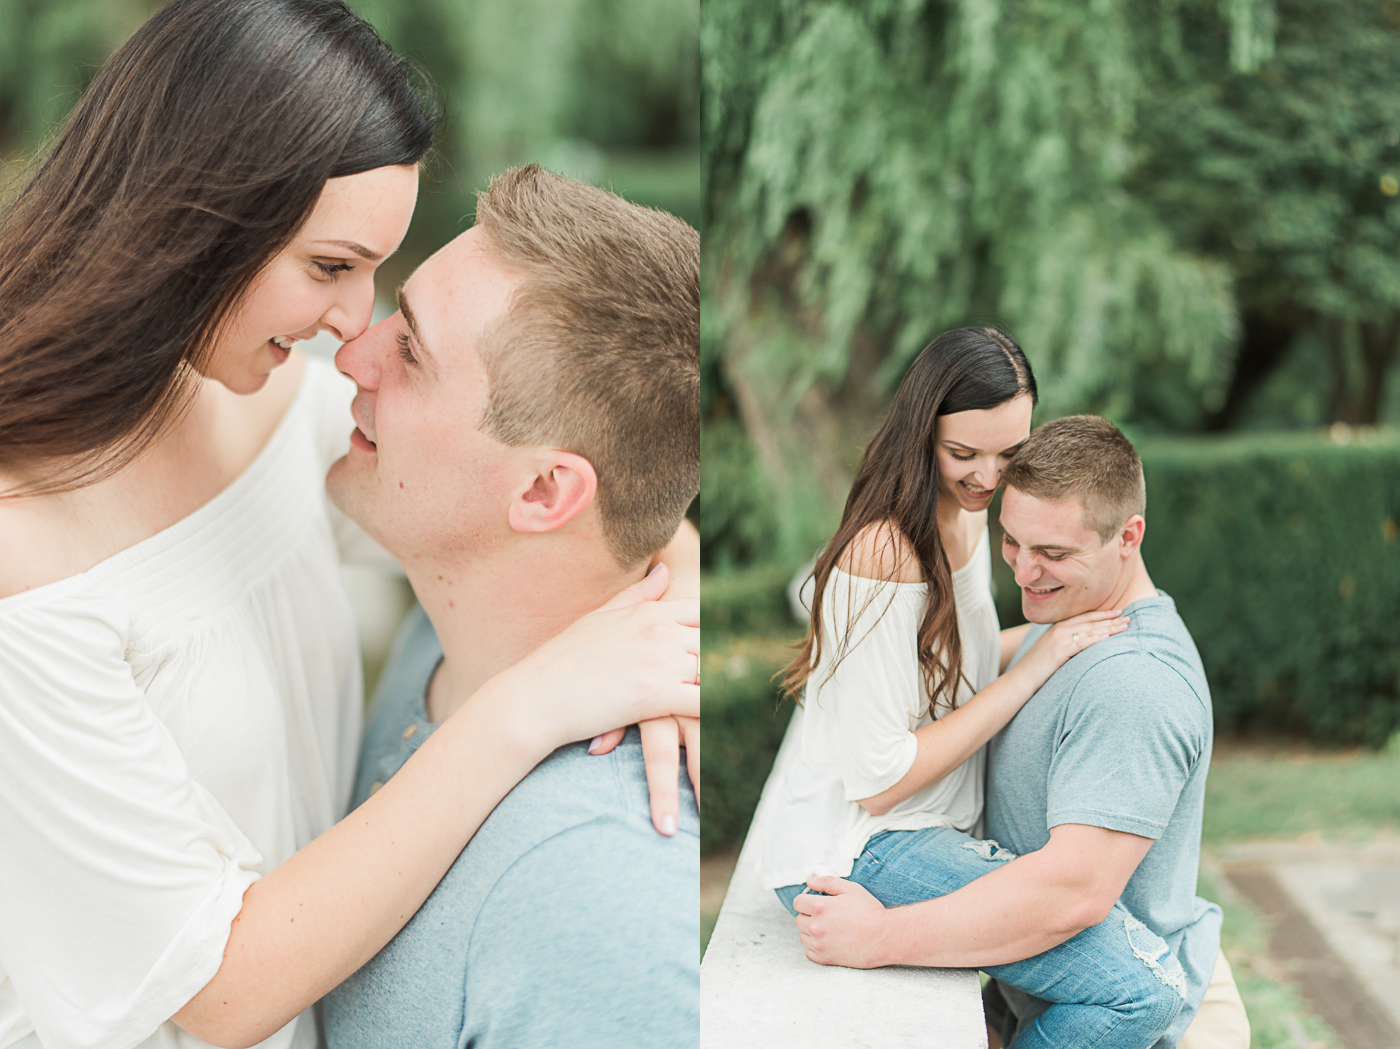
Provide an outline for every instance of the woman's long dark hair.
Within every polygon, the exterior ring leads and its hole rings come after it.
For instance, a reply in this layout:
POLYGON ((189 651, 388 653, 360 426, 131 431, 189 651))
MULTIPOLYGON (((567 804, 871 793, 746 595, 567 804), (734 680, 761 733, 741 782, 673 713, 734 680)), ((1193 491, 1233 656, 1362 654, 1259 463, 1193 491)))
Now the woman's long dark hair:
MULTIPOLYGON (((962 656, 950 567, 936 522, 940 480, 935 453, 937 417, 965 411, 991 409, 1027 393, 1035 404, 1037 393, 1033 374, 1022 350, 1005 332, 982 327, 957 329, 940 335, 918 355, 898 389, 889 412, 866 451, 852 485, 838 529, 816 562, 810 626, 798 653, 785 669, 782 690, 798 701, 822 655, 823 599, 833 569, 847 547, 868 525, 880 530, 892 554, 901 543, 917 559, 928 595, 917 638, 917 656, 931 709, 954 707, 962 672, 962 656)), ((856 640, 850 633, 861 611, 853 609, 832 669, 856 640)))
POLYGON ((430 86, 415 87, 408 66, 341 0, 173 0, 149 20, 110 58, 68 120, 44 162, 0 221, 0 469, 43 470, 12 494, 66 490, 93 482, 132 460, 188 402, 193 387, 187 377, 203 365, 241 296, 307 220, 327 180, 385 166, 417 164, 431 148, 436 114, 430 86))

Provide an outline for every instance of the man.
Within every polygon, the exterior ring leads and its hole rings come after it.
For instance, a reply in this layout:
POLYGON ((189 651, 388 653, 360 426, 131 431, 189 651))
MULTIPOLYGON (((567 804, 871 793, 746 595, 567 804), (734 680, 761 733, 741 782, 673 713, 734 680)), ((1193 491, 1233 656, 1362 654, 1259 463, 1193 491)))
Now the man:
MULTIPOLYGON (((339 351, 337 365, 358 384, 352 452, 333 467, 327 483, 333 499, 400 560, 423 606, 402 631, 363 744, 355 805, 378 788, 477 685, 646 574, 648 562, 672 538, 699 486, 698 235, 678 219, 527 166, 501 174, 479 198, 476 225, 425 262, 401 290, 399 312, 339 351)), ((327 1038, 333 1049, 392 1046, 516 1049, 562 1046, 692 1046, 698 1042, 698 814, 691 785, 682 778, 678 825, 669 813, 652 829, 638 732, 634 728, 612 754, 593 757, 583 743, 556 751, 502 801, 401 934, 324 1001, 327 1038)))
MULTIPOLYGON (((1015 570, 1028 626, 1017 659, 1049 625, 1086 611, 1124 609, 1131 626, 1068 660, 994 740, 988 750, 986 833, 1020 858, 946 896, 888 911, 859 886, 833 878, 812 879, 811 887, 835 897, 798 896, 798 925, 810 959, 865 968, 890 964, 983 967, 1032 957, 1102 921, 1119 897, 1134 917, 1163 938, 1186 973, 1186 1005, 1157 1047, 1247 1047, 1248 1023, 1219 945, 1220 909, 1195 895, 1204 790, 1213 739, 1209 693, 1197 651, 1170 598, 1154 587, 1141 557, 1146 493, 1139 458, 1127 439, 1106 420, 1080 415, 1043 424, 1022 446, 1003 474, 1003 556, 1015 570)), ((1047 1006, 995 981, 986 993, 989 1024, 1007 1042, 1047 1006)))

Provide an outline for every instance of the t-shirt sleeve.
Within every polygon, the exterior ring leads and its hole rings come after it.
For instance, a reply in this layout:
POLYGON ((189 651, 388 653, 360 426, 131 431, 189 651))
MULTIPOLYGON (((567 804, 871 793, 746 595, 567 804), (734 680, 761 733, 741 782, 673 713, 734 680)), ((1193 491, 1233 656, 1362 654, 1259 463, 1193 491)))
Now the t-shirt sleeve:
POLYGON ((917 657, 917 617, 923 609, 922 596, 911 601, 909 592, 866 579, 832 573, 825 602, 824 644, 841 657, 832 677, 815 676, 816 690, 809 689, 807 701, 836 711, 839 736, 839 767, 846 801, 857 801, 877 795, 894 785, 912 768, 919 744, 912 730, 924 701, 917 657), (850 639, 843 653, 834 638, 844 636, 850 639))
POLYGON ((490 892, 473 928, 464 1014, 467 1027, 458 1043, 485 1049, 615 1049, 620 1046, 646 1046, 650 1049, 694 1049, 699 1043, 699 944, 698 837, 683 819, 681 831, 669 839, 624 821, 606 817, 573 827, 542 842, 516 861, 490 892))
POLYGON ((1187 780, 1206 749, 1210 731, 1209 713, 1205 703, 1181 675, 1148 652, 1127 652, 1096 663, 1077 682, 1067 705, 1061 737, 1050 766, 1047 799, 1047 829, 1069 823, 1090 825, 1156 839, 1166 830, 1187 780))
POLYGON ((193 781, 176 744, 150 707, 126 660, 119 611, 87 606, 67 614, 9 609, 0 622, 0 962, 45 1049, 124 1049, 148 1038, 215 975, 244 892, 259 876, 261 857, 210 794, 193 781))

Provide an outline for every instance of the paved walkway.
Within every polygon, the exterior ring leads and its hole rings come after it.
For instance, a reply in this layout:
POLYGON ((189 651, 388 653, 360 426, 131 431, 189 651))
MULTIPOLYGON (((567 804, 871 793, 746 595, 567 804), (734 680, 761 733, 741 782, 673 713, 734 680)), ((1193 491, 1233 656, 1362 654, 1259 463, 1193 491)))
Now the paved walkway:
POLYGON ((1296 981, 1313 1011, 1331 1026, 1348 1049, 1400 1049, 1400 842, 1379 842, 1361 845, 1303 842, 1239 844, 1218 849, 1214 856, 1231 883, 1262 913, 1271 928, 1268 952, 1283 977, 1296 981))

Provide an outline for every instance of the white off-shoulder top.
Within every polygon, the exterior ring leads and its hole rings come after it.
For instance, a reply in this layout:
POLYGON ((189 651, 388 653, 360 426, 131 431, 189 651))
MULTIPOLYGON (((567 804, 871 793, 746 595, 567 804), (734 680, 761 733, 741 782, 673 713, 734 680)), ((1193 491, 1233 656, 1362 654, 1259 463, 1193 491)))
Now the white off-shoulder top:
MULTIPOLYGON (((802 706, 794 712, 787 745, 764 794, 775 795, 759 833, 762 848, 756 865, 764 887, 775 888, 802 883, 811 875, 847 876, 870 837, 885 831, 946 827, 972 832, 983 814, 984 747, 942 780, 898 804, 881 817, 869 814, 857 801, 882 793, 900 780, 913 765, 918 745, 914 731, 932 720, 917 658, 917 630, 925 609, 927 589, 924 583, 894 583, 863 578, 833 569, 823 596, 822 658, 810 678, 802 706)), ((991 589, 989 541, 985 530, 968 564, 952 573, 965 681, 958 694, 959 704, 994 680, 999 671, 1000 635, 991 589)))
MULTIPOLYGON (((311 360, 292 405, 254 463, 217 497, 181 522, 75 576, 0 600, 0 1049, 189 1049, 206 1044, 167 1021, 215 975, 244 890, 340 819, 348 804, 359 737, 362 687, 354 620, 340 580, 338 537, 360 554, 376 548, 325 501, 326 468, 348 447, 352 385, 326 362, 311 360)), ((309 1011, 263 1044, 281 1049, 315 1049, 317 1033, 309 1011)))

